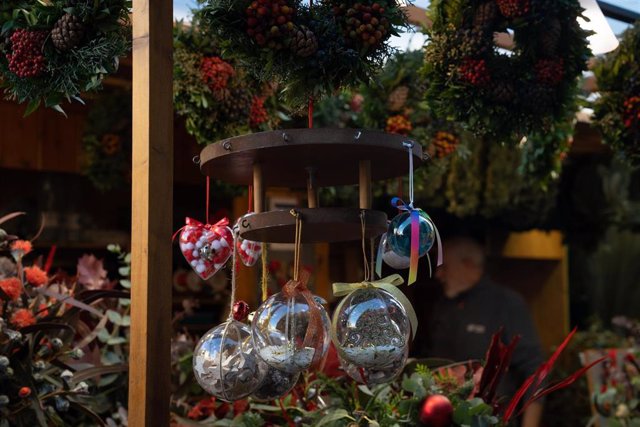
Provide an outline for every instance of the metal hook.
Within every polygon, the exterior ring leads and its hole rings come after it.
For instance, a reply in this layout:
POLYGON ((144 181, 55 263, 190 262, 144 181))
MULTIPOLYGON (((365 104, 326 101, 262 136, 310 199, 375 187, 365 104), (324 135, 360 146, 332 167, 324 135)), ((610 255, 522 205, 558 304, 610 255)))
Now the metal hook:
POLYGON ((431 155, 425 151, 423 151, 422 160, 426 162, 427 161, 431 160, 431 155))
POLYGON ((201 164, 200 163, 200 157, 199 155, 195 155, 192 159, 193 163, 197 165, 201 164))
POLYGON ((357 140, 359 140, 362 135, 362 130, 357 130, 355 136, 354 134, 354 139, 357 140))
POLYGON ((406 141, 403 141, 402 144, 404 148, 411 149, 414 147, 414 142, 410 140, 406 141))
POLYGON ((232 148, 231 142, 229 140, 225 140, 222 145, 223 149, 230 151, 232 148))
POLYGON ((282 132, 282 138, 285 143, 286 143, 290 141, 290 137, 289 136, 286 132, 282 132))
POLYGON ((249 224, 248 220, 244 219, 243 219, 241 223, 241 226, 244 228, 249 228, 249 224))

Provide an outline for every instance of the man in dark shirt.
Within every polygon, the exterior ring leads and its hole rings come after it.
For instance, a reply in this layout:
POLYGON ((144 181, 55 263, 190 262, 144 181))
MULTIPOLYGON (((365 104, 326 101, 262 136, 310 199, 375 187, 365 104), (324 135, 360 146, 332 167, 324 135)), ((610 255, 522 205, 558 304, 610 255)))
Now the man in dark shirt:
MULTIPOLYGON (((500 327, 504 328, 503 341, 507 342, 515 335, 522 336, 513 354, 509 370, 501 385, 499 392, 510 397, 528 376, 532 374, 543 361, 540 344, 526 304, 522 297, 514 291, 498 286, 484 275, 484 252, 482 247, 473 240, 465 238, 454 238, 444 243, 444 264, 436 270, 435 276, 442 284, 442 296, 437 299, 430 314, 426 350, 426 356, 461 361, 472 359, 484 359, 491 337, 500 327)), ((522 422, 522 427, 535 427, 539 425, 542 408, 542 404, 532 404, 525 413, 522 422)))

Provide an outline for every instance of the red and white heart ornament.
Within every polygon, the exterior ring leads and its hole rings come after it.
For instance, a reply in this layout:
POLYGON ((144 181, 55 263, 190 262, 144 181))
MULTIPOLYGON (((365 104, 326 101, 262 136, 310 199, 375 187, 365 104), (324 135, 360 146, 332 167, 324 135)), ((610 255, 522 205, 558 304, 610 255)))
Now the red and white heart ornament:
POLYGON ((228 219, 224 218, 215 224, 204 224, 192 218, 187 217, 185 226, 181 229, 180 233, 179 242, 181 251, 187 261, 197 274, 204 280, 208 279, 221 269, 222 269, 231 256, 234 242, 232 230, 228 226, 228 219))
MULTIPOLYGON (((250 267, 254 266, 260 258, 262 253, 262 244, 259 242, 252 241, 244 239, 237 234, 236 241, 236 247, 237 253, 241 261, 245 266, 250 267)), ((243 218, 241 216, 238 220, 234 229, 239 230, 240 224, 243 218)))

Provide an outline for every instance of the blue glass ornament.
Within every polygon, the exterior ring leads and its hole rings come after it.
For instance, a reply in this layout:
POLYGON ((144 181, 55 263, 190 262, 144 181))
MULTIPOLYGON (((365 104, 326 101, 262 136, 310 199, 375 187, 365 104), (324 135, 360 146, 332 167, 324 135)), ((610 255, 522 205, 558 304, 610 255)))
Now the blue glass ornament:
MULTIPOLYGON (((387 235, 387 242, 392 251, 401 256, 406 257, 410 257, 411 253, 411 211, 406 211, 400 213, 393 218, 388 226, 387 235)), ((419 257, 424 256, 430 250, 434 243, 435 239, 435 228, 433 223, 429 216, 421 209, 415 209, 419 214, 419 240, 418 253, 419 257)))

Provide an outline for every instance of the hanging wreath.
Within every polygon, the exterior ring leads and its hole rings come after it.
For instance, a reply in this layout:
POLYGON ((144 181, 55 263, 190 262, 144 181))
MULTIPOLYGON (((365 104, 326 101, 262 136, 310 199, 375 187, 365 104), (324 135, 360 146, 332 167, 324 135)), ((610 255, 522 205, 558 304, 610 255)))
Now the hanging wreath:
POLYGON ((102 95, 94 102, 88 114, 82 141, 86 157, 85 173, 94 186, 101 191, 113 190, 121 187, 130 181, 131 167, 131 93, 127 91, 116 91, 112 93, 102 95))
POLYGON ((70 101, 74 99, 81 102, 80 96, 81 92, 99 89, 104 77, 117 70, 119 57, 125 55, 130 47, 129 12, 130 0, 60 0, 20 1, 3 2, 3 9, 1 14, 0 73, 7 98, 27 104, 26 115, 34 111, 42 104, 64 113, 60 105, 65 100, 70 101))
POLYGON ((176 113, 184 118, 187 131, 201 144, 208 144, 227 137, 248 132, 269 130, 277 124, 277 104, 274 95, 274 85, 251 81, 241 67, 232 61, 222 57, 212 40, 201 33, 197 21, 188 26, 180 22, 174 26, 174 106, 176 113))
POLYGON ((380 68, 391 51, 388 42, 389 36, 396 35, 399 27, 406 25, 406 16, 395 0, 325 0, 313 2, 308 6, 297 0, 206 0, 198 13, 202 18, 203 27, 213 35, 223 49, 223 56, 233 55, 247 68, 248 72, 263 81, 277 81, 283 85, 284 92, 293 105, 301 105, 310 97, 317 98, 348 86, 355 86, 364 81, 368 81, 375 71, 380 68))
POLYGON ((548 129, 556 120, 563 120, 575 97, 577 78, 585 68, 590 53, 586 40, 587 32, 581 29, 576 19, 583 12, 578 0, 435 0, 430 3, 429 14, 434 24, 428 32, 431 41, 427 44, 425 72, 429 86, 426 95, 436 114, 463 123, 478 136, 487 136, 502 142, 518 142, 523 135, 548 129), (513 34, 515 45, 512 52, 507 52, 494 46, 494 33, 504 33, 510 30, 513 34))
POLYGON ((601 95, 595 104, 595 113, 596 123, 603 133, 604 141, 615 149, 621 152, 633 163, 638 163, 640 159, 640 64, 638 54, 640 50, 640 22, 624 32, 619 48, 607 55, 594 69, 599 91, 601 95))

